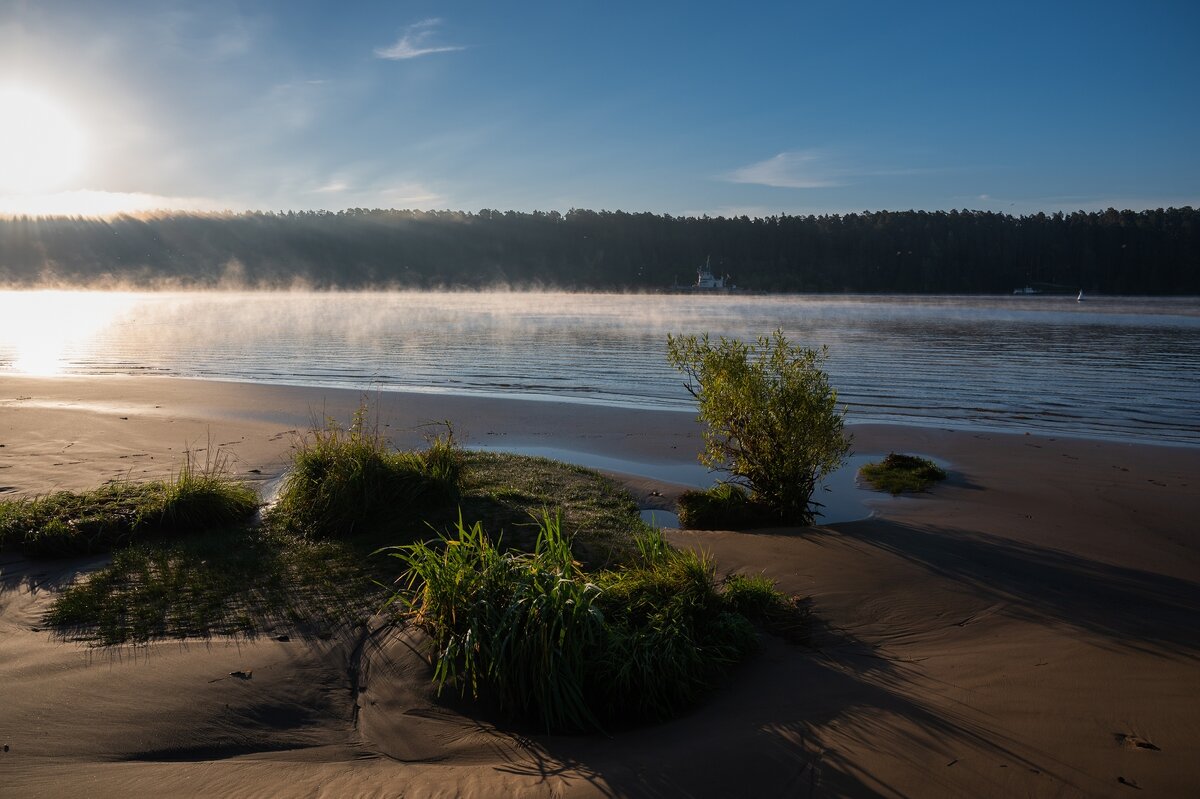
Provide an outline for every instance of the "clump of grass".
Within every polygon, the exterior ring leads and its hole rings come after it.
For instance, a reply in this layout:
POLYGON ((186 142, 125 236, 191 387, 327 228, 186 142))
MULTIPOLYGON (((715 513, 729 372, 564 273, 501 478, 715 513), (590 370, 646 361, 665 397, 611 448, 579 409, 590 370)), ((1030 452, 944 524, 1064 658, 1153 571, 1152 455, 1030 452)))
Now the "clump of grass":
POLYGON ((893 453, 888 455, 883 461, 864 465, 858 473, 877 490, 887 491, 894 495, 904 492, 922 492, 935 483, 946 478, 946 472, 930 460, 910 455, 893 453))
MULTIPOLYGON (((152 538, 115 552, 113 561, 70 586, 56 600, 47 623, 67 635, 105 645, 184 636, 286 634, 294 636, 332 631, 372 614, 391 592, 380 586, 396 576, 386 559, 367 557, 382 545, 429 534, 429 524, 453 530, 457 513, 449 503, 421 514, 400 509, 377 524, 360 524, 350 538, 314 537, 291 528, 273 513, 262 526, 205 529, 203 534, 174 539, 152 538)), ((643 529, 633 498, 614 482, 594 472, 545 459, 505 454, 462 451, 435 443, 432 463, 441 457, 442 471, 461 469, 462 492, 459 499, 465 519, 482 521, 485 529, 505 529, 505 542, 533 550, 538 526, 530 524, 530 513, 552 504, 562 509, 562 530, 569 530, 575 559, 600 565, 623 562, 637 552, 633 537, 643 529)))
POLYGON ((686 529, 707 530, 738 530, 779 524, 783 518, 778 512, 760 503, 755 502, 741 486, 723 481, 706 490, 691 490, 683 493, 678 500, 678 513, 681 525, 686 529))
POLYGON ((356 411, 348 429, 329 418, 323 428, 316 428, 300 443, 272 514, 272 521, 286 528, 316 537, 347 537, 366 527, 377 527, 402 522, 429 509, 453 503, 459 493, 462 457, 450 434, 433 440, 424 452, 394 452, 376 429, 368 425, 366 405, 356 411))
POLYGON ((0 503, 0 549, 20 551, 28 555, 46 557, 67 557, 111 550, 141 540, 177 536, 248 519, 258 507, 258 496, 252 488, 228 475, 223 461, 198 466, 189 459, 173 479, 143 483, 115 482, 81 493, 63 491, 36 498, 23 498, 0 503))
POLYGON ((449 685, 467 695, 492 701, 502 710, 537 723, 550 731, 575 731, 673 716, 691 704, 757 644, 755 629, 715 581, 712 561, 694 552, 674 550, 653 530, 638 538, 637 554, 626 567, 588 573, 574 558, 557 516, 542 514, 533 552, 505 551, 485 533, 480 523, 468 527, 460 521, 452 536, 385 549, 404 566, 393 601, 432 636, 434 676, 441 690, 449 685))

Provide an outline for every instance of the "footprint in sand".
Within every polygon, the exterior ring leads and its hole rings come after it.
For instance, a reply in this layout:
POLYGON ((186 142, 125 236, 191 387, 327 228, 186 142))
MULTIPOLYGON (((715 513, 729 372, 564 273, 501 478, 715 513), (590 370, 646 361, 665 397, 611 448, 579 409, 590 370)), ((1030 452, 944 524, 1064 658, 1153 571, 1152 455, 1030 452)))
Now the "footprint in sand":
POLYGON ((1129 748, 1153 751, 1161 751, 1160 747, 1141 737, 1133 734, 1115 733, 1114 736, 1118 743, 1129 748))

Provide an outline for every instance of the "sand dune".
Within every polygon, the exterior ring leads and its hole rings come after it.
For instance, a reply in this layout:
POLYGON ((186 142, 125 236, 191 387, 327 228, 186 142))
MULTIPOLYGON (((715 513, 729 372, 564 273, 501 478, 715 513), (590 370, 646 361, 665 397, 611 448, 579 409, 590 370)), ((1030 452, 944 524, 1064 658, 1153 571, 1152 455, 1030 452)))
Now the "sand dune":
MULTIPOLYGON (((1200 782, 1200 537, 1200 451, 1059 438, 883 426, 856 426, 857 452, 900 450, 934 455, 950 463, 951 479, 922 498, 880 498, 870 519, 821 527, 738 533, 671 532, 673 543, 710 550, 724 570, 767 573, 789 592, 810 596, 817 621, 813 649, 771 640, 701 707, 673 722, 605 737, 548 737, 511 729, 437 700, 413 649, 420 642, 389 628, 357 630, 342 641, 211 640, 100 650, 58 640, 38 624, 55 589, 88 566, 0 557, 0 746, 0 794, 18 796, 856 796, 912 797, 1193 795, 1200 782)), ((156 477, 176 469, 182 449, 223 449, 239 473, 267 484, 285 464, 295 431, 327 413, 347 419, 357 393, 170 380, 5 380, 0 384, 0 485, 13 494, 86 487, 113 476, 156 477)), ((666 463, 693 459, 699 440, 690 415, 549 403, 395 394, 377 398, 381 425, 402 444, 420 441, 422 421, 451 418, 461 437, 475 443, 535 444, 666 463)), ((678 488, 639 478, 630 487, 650 503, 678 488)))

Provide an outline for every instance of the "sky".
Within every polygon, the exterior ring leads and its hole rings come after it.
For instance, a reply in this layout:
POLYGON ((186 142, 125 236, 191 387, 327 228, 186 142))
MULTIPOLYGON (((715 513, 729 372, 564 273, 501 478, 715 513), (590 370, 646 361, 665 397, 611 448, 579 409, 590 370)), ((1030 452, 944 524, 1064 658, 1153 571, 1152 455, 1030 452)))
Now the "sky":
POLYGON ((156 209, 219 211, 372 208, 547 211, 581 208, 718 216, 963 208, 1014 213, 1200 205, 1200 2, 809 2, 460 2, 228 2, 0 0, 0 213, 99 214, 156 209))

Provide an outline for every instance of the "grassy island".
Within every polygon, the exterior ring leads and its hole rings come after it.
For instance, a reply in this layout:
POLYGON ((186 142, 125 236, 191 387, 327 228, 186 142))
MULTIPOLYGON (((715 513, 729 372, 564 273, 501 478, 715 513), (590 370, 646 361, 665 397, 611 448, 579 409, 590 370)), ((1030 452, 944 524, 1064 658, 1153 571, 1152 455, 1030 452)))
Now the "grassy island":
POLYGON ((254 491, 215 468, 202 473, 185 470, 173 483, 113 484, 85 493, 0 503, 0 545, 38 557, 112 551, 112 561, 70 584, 52 605, 46 621, 62 634, 102 645, 214 634, 326 638, 354 628, 385 607, 401 622, 420 625, 436 643, 432 666, 438 686, 489 701, 516 717, 553 731, 605 729, 672 716, 691 705, 757 645, 756 627, 765 627, 795 639, 805 634, 804 612, 765 579, 738 575, 718 581, 715 563, 694 551, 678 551, 639 519, 636 503, 620 485, 596 472, 541 458, 461 450, 447 434, 420 451, 395 451, 369 426, 362 410, 346 428, 331 421, 299 443, 276 502, 260 512, 254 491))
POLYGON ((894 495, 904 492, 916 493, 925 491, 934 484, 946 478, 946 472, 933 461, 920 457, 892 452, 882 461, 864 465, 860 470, 860 475, 877 490, 887 491, 894 495))

